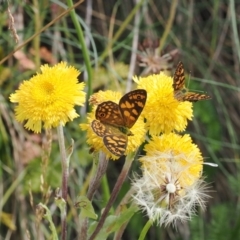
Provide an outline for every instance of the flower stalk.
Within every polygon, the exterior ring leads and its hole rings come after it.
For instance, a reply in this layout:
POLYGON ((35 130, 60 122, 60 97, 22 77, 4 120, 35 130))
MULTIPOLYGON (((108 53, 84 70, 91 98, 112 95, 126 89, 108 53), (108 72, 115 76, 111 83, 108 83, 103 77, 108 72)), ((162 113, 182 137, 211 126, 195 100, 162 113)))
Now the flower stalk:
POLYGON ((143 228, 138 239, 139 240, 144 240, 148 231, 152 225, 153 221, 150 219, 149 219, 143 228))
MULTIPOLYGON (((58 128, 57 127, 59 145, 61 157, 62 169, 62 197, 66 204, 67 201, 68 187, 69 166, 69 162, 67 158, 66 152, 65 145, 63 130, 63 126, 60 124, 58 128)), ((61 212, 61 238, 62 240, 66 240, 67 232, 66 220, 67 212, 67 205, 65 205, 65 209, 64 207, 62 214, 61 212)))
MULTIPOLYGON (((80 25, 78 17, 74 9, 73 8, 70 12, 70 15, 72 20, 75 27, 78 38, 81 45, 82 55, 83 53, 84 63, 85 63, 88 76, 87 80, 88 92, 88 99, 92 92, 92 71, 91 64, 90 55, 85 42, 84 36, 81 25, 80 25)), ((67 0, 68 7, 71 8, 73 7, 73 1, 71 0, 67 0)))
POLYGON ((124 182, 127 176, 131 166, 134 158, 130 157, 127 157, 124 165, 120 174, 114 187, 111 195, 109 200, 97 225, 95 230, 91 236, 90 236, 89 240, 94 240, 97 235, 101 229, 111 208, 124 182))
MULTIPOLYGON (((101 180, 101 179, 105 173, 108 165, 108 160, 106 159, 106 155, 102 152, 100 152, 99 157, 98 165, 94 176, 93 177, 89 186, 89 188, 87 194, 87 199, 88 197, 89 201, 92 201, 94 195, 100 184, 101 180)), ((83 240, 87 239, 88 220, 88 218, 83 218, 82 220, 81 218, 80 235, 80 239, 83 240)), ((94 162, 93 164, 95 164, 94 162)))

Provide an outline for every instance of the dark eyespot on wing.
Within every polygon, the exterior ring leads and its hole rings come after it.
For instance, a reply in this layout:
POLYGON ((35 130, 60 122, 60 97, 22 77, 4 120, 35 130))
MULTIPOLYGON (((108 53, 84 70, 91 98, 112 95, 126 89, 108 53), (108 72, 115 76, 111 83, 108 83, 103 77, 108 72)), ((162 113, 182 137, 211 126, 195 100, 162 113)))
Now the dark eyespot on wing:
POLYGON ((119 107, 119 105, 111 101, 107 101, 98 105, 95 114, 96 119, 103 123, 105 123, 114 126, 121 126, 124 124, 123 120, 119 107))

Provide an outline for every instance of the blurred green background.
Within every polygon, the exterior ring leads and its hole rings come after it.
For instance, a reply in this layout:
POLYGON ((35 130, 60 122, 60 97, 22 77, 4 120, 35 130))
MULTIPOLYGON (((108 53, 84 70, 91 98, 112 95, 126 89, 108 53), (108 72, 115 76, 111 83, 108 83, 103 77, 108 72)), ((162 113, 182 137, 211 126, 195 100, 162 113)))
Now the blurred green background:
MULTIPOLYGON (((159 66, 163 62, 163 70, 167 68, 169 74, 172 76, 179 60, 184 63, 188 89, 202 91, 212 96, 212 100, 194 103, 194 120, 188 124, 187 131, 201 150, 206 162, 218 163, 218 168, 204 165, 204 175, 211 186, 210 199, 204 212, 199 211, 190 221, 179 225, 178 229, 153 226, 149 231, 146 239, 185 240, 221 240, 240 239, 240 176, 239 172, 240 138, 240 46, 239 38, 240 30, 240 1, 226 0, 195 1, 191 0, 171 1, 151 0, 147 1, 111 0, 86 0, 75 9, 83 30, 91 66, 92 78, 86 76, 86 60, 71 17, 67 14, 37 35, 0 65, 0 222, 0 239, 49 239, 48 223, 36 224, 35 206, 40 202, 46 203, 52 211, 54 223, 60 227, 60 217, 54 203, 54 190, 61 185, 61 165, 55 130, 52 131, 53 140, 52 151, 47 164, 42 163, 42 142, 47 141, 45 133, 38 135, 26 131, 14 118, 13 105, 9 101, 9 95, 17 89, 21 81, 28 79, 39 70, 40 64, 47 63, 51 65, 63 60, 76 67, 82 72, 80 81, 85 80, 89 87, 88 92, 95 92, 100 89, 120 90, 124 92, 135 88, 131 80, 133 75, 140 76, 145 69, 138 66, 141 53, 139 46, 145 39, 151 39, 160 43, 159 57, 170 53, 170 58, 167 63, 160 59, 159 66)), ((8 7, 15 21, 15 28, 21 44, 62 13, 67 7, 66 1, 29 1, 9 0, 9 4, 5 1, 0 1, 0 61, 18 47, 9 27, 8 7)), ((85 133, 80 130, 79 123, 86 123, 86 113, 89 109, 87 105, 86 108, 78 109, 81 117, 66 125, 65 134, 67 145, 73 137, 75 144, 70 166, 69 193, 68 239, 78 239, 77 231, 79 226, 78 211, 72 206, 78 194, 85 194, 92 164, 92 156, 86 143, 85 133)), ((122 160, 114 162, 110 161, 107 172, 108 190, 102 185, 95 196, 94 204, 97 214, 104 207, 123 164, 122 160)), ((136 239, 147 220, 145 214, 139 212, 130 220, 122 239, 136 239)), ((117 203, 129 188, 130 180, 127 180, 119 196, 117 203)), ((139 164, 135 162, 130 173, 131 178, 133 170, 139 172, 139 164)))

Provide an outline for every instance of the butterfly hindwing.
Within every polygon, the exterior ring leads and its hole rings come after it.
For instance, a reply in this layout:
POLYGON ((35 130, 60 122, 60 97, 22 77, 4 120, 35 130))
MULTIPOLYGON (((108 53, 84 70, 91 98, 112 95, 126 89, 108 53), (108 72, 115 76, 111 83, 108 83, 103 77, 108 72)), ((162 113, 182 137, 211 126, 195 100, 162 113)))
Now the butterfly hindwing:
POLYGON ((114 135, 107 135, 103 137, 103 140, 104 144, 109 151, 116 156, 120 156, 124 155, 125 151, 126 151, 127 143, 128 139, 126 135, 122 134, 114 135))
POLYGON ((110 128, 106 125, 105 125, 100 122, 96 120, 93 120, 91 124, 91 126, 94 132, 100 137, 104 137, 104 136, 113 134, 113 133, 110 128))
POLYGON ((184 94, 183 99, 182 97, 183 101, 185 101, 196 102, 200 100, 206 100, 211 99, 211 97, 207 95, 203 94, 201 94, 193 92, 186 92, 188 93, 184 94))

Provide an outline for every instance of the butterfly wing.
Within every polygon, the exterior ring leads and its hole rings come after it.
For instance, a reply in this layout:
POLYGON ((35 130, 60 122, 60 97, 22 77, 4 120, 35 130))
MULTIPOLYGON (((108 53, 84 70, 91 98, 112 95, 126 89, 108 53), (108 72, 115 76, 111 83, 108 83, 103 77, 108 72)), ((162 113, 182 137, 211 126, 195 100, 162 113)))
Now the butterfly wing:
POLYGON ((193 92, 187 92, 187 94, 186 92, 182 98, 182 101, 185 101, 196 102, 200 100, 206 100, 211 99, 211 97, 207 95, 193 92))
POLYGON ((126 94, 120 99, 119 103, 119 107, 122 117, 124 121, 124 126, 128 128, 130 128, 134 125, 141 113, 145 105, 147 98, 147 94, 146 90, 142 89, 137 89, 126 94))
POLYGON ((211 97, 207 95, 193 92, 188 92, 188 89, 185 88, 185 82, 184 67, 182 62, 179 62, 173 78, 174 97, 179 101, 185 101, 196 102, 200 100, 204 100, 211 99, 211 97))
POLYGON ((126 135, 122 134, 117 134, 119 135, 107 135, 103 137, 103 140, 104 144, 106 147, 113 155, 117 156, 121 157, 120 156, 124 155, 124 154, 126 150, 128 139, 126 135))
POLYGON ((96 119, 103 123, 118 127, 124 126, 124 121, 121 112, 119 108, 119 105, 111 101, 107 101, 98 105, 96 111, 95 115, 96 119))
POLYGON ((147 92, 143 89, 138 89, 130 92, 124 95, 119 101, 119 105, 111 101, 107 101, 99 104, 96 110, 95 116, 97 120, 93 120, 91 126, 94 132, 99 136, 103 138, 103 142, 106 147, 110 152, 116 156, 121 156, 125 153, 127 145, 128 139, 128 135, 133 135, 129 132, 124 130, 131 128, 137 120, 141 113, 145 105, 147 97, 147 92))
POLYGON ((96 120, 93 120, 91 124, 92 129, 96 134, 97 135, 100 137, 104 137, 104 136, 113 134, 113 131, 107 126, 96 120))
POLYGON ((126 150, 128 139, 127 135, 121 134, 120 133, 117 129, 111 129, 111 126, 105 125, 100 122, 96 120, 93 120, 92 124, 91 122, 91 126, 93 130, 98 136, 103 138, 103 142, 106 147, 110 152, 116 156, 123 156, 126 150))
POLYGON ((176 70, 173 77, 173 85, 174 91, 177 91, 183 89, 185 86, 185 82, 184 67, 182 62, 180 61, 177 66, 176 70))

